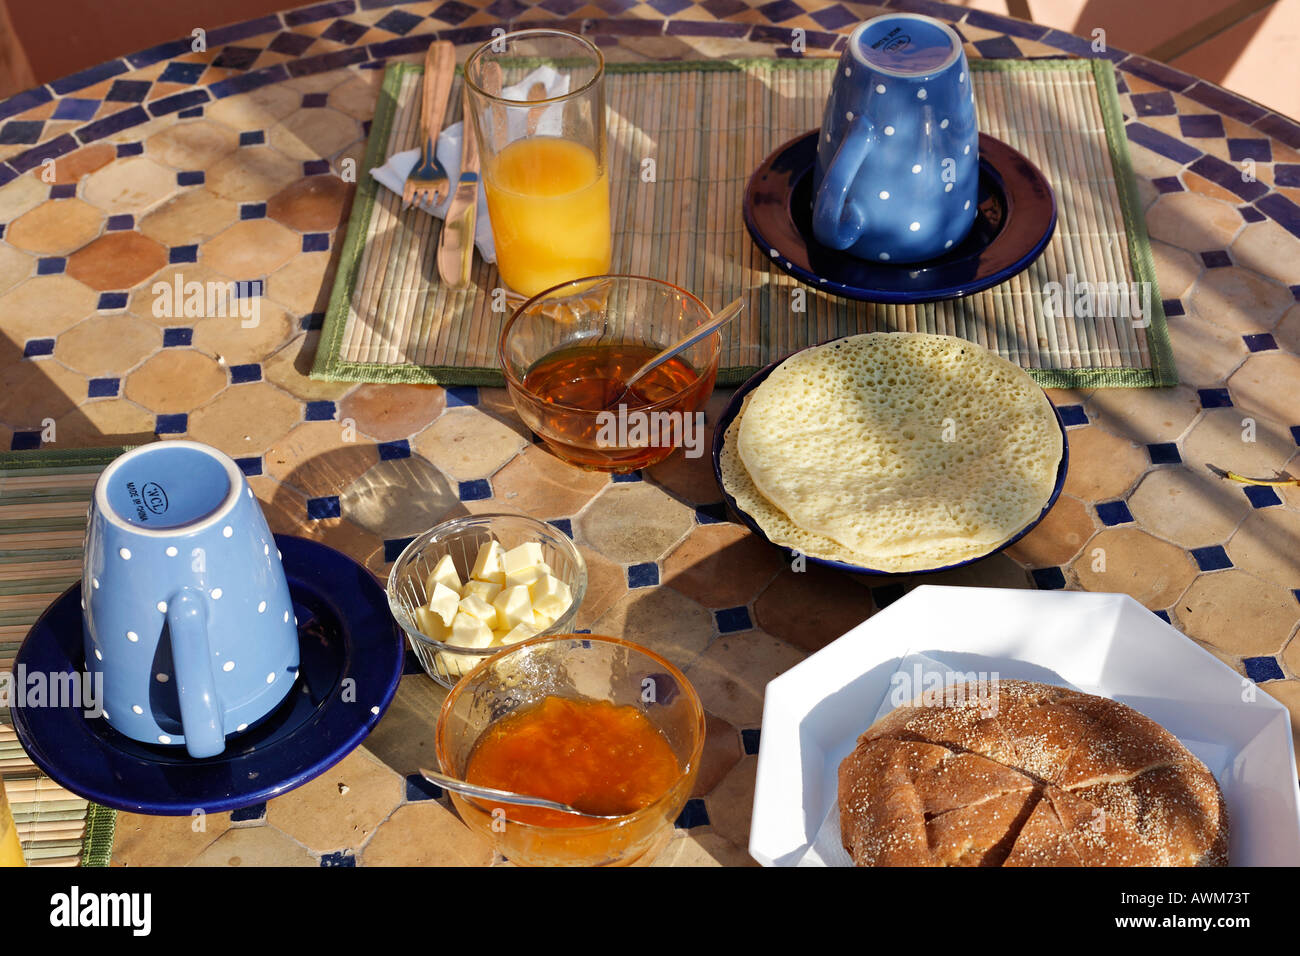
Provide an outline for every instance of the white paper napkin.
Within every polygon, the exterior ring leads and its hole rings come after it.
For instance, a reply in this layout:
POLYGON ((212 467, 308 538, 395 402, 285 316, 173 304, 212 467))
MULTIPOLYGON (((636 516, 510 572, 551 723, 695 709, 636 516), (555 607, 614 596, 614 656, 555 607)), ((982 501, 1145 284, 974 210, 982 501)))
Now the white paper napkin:
MULTIPOLYGON (((444 220, 459 178, 464 126, 462 121, 443 129, 435 146, 435 155, 449 176, 450 187, 447 199, 437 206, 421 202, 418 208, 444 220)), ((546 98, 561 96, 569 91, 570 77, 559 73, 549 66, 542 66, 530 73, 517 84, 503 89, 504 98, 524 100, 534 84, 541 83, 546 91, 546 98)), ((369 171, 375 181, 401 196, 406 178, 419 160, 420 148, 393 154, 384 165, 369 171)), ((477 203, 475 245, 484 262, 495 263, 495 249, 484 191, 480 180, 477 203)), ((556 104, 546 108, 536 121, 535 135, 560 135, 562 131, 562 104, 556 104)), ((507 120, 508 140, 512 141, 524 135, 528 117, 524 110, 511 110, 507 120)))

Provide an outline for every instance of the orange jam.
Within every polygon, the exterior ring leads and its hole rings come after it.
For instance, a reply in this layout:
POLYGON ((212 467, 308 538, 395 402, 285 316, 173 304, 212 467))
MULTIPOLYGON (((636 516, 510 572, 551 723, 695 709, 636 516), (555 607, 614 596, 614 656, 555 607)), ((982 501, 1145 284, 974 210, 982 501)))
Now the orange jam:
MULTIPOLYGON (((519 710, 490 725, 476 744, 465 771, 466 781, 561 802, 586 812, 604 815, 627 814, 645 808, 667 793, 680 777, 681 769, 674 751, 659 730, 636 707, 596 701, 549 696, 541 702, 519 710)), ((509 820, 549 827, 591 826, 594 822, 574 815, 538 808, 511 806, 505 808, 509 820)))

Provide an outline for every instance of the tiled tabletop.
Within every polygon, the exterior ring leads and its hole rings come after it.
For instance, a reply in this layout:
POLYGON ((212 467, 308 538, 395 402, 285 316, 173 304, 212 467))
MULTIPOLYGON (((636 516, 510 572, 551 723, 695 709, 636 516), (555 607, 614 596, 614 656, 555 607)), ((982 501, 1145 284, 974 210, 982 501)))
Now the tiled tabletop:
MULTIPOLYGON (((338 0, 207 32, 207 51, 194 53, 189 38, 113 61, 0 103, 0 448, 81 447, 183 436, 216 445, 238 459, 276 530, 304 535, 348 552, 381 576, 410 536, 453 514, 517 509, 571 530, 589 564, 592 584, 577 625, 651 645, 686 669, 710 712, 704 770, 660 864, 745 864, 764 684, 905 592, 913 580, 861 580, 813 567, 798 575, 726 514, 707 459, 674 458, 644 473, 612 479, 567 468, 532 442, 501 390, 333 383, 307 378, 353 187, 337 173, 360 160, 385 63, 419 58, 434 35, 455 41, 461 60, 497 26, 551 23, 594 36, 612 60, 791 55, 792 29, 802 30, 807 55, 835 55, 848 29, 880 8, 825 0, 620 0, 468 3, 338 0), (264 280, 260 325, 244 329, 235 317, 156 318, 154 282, 264 280)), ((1065 492, 1044 523, 1007 553, 927 582, 1127 592, 1292 708, 1300 708, 1300 488, 1247 487, 1216 478, 1209 464, 1258 477, 1300 464, 1300 124, 1168 67, 1047 28, 921 0, 892 4, 954 21, 972 56, 1104 55, 1117 63, 1130 143, 1182 383, 1176 389, 1051 392, 1068 425, 1071 465, 1065 492)), ((211 817, 198 833, 191 819, 119 816, 114 863, 255 865, 493 864, 493 851, 459 823, 445 797, 413 774, 432 760, 432 731, 441 693, 412 663, 391 708, 367 743, 322 777, 262 807, 211 817)), ((728 396, 719 392, 708 406, 712 424, 728 396)))

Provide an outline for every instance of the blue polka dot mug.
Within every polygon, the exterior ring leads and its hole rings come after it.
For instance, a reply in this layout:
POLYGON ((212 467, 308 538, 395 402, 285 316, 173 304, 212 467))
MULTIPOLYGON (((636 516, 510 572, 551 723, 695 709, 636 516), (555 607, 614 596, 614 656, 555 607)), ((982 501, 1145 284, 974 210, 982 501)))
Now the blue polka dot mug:
POLYGON ((115 730, 136 741, 158 745, 183 745, 193 758, 212 757, 224 751, 227 737, 242 732, 275 709, 294 686, 299 664, 298 636, 289 591, 275 543, 259 504, 235 462, 217 449, 191 441, 162 441, 135 449, 112 461, 97 481, 90 511, 83 568, 83 634, 86 665, 93 679, 102 674, 104 717, 115 730))
POLYGON ((975 219, 978 181, 978 133, 972 84, 960 38, 947 24, 919 14, 890 14, 864 22, 852 32, 837 66, 822 125, 814 177, 813 232, 820 243, 866 260, 915 263, 939 256, 963 240, 975 219))

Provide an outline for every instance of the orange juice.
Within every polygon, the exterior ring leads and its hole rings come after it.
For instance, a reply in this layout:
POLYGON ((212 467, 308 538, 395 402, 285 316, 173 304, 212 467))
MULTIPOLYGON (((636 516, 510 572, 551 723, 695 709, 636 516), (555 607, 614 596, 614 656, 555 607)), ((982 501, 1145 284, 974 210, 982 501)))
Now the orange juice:
POLYGON ((17 867, 26 866, 21 850, 16 827, 12 817, 5 797, 3 783, 0 783, 0 867, 17 867))
POLYGON ((488 163, 484 171, 484 186, 495 243, 498 267, 504 282, 515 292, 530 297, 552 286, 571 279, 608 272, 611 260, 610 194, 607 171, 601 167, 594 152, 582 144, 561 138, 540 136, 511 142, 488 163))

